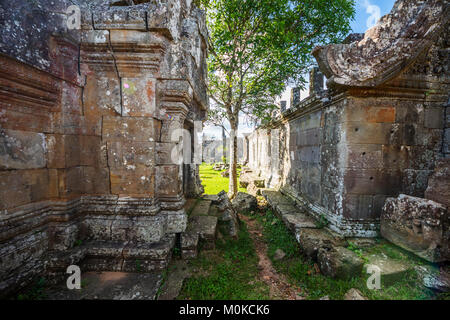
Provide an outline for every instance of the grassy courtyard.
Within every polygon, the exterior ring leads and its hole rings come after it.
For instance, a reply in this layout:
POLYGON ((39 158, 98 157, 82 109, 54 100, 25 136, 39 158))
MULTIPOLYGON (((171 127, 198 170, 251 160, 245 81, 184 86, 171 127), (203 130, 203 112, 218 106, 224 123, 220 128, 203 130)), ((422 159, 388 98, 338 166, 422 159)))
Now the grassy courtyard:
MULTIPOLYGON (((200 177, 205 190, 204 194, 216 194, 222 191, 229 192, 229 178, 223 177, 219 174, 223 171, 217 171, 213 170, 213 165, 204 163, 200 165, 200 177)), ((239 187, 239 192, 246 192, 246 189, 239 187)), ((238 175, 238 182, 241 169, 237 169, 238 175)))
MULTIPOLYGON (((394 284, 384 287, 380 290, 369 290, 366 285, 367 274, 356 275, 353 279, 347 281, 332 279, 321 274, 317 269, 317 265, 303 255, 297 242, 287 229, 281 220, 269 208, 253 213, 243 213, 240 218, 248 222, 241 221, 241 228, 238 241, 225 237, 216 241, 216 250, 200 252, 199 257, 191 261, 191 266, 194 276, 186 280, 178 299, 208 300, 239 299, 288 299, 284 292, 273 295, 274 290, 271 279, 264 281, 266 277, 264 273, 258 266, 258 256, 255 251, 259 243, 264 243, 266 248, 265 252, 277 274, 291 287, 290 291, 295 293, 297 299, 315 300, 327 297, 333 300, 341 300, 349 289, 357 287, 369 300, 420 300, 449 299, 448 295, 444 294, 439 295, 423 287, 415 272, 410 272, 394 284), (285 258, 278 260, 274 259, 276 249, 282 249, 286 254, 285 258)), ((419 259, 408 256, 400 249, 392 245, 381 243, 370 250, 381 250, 384 254, 400 259, 412 259, 410 263, 420 263, 419 259)), ((358 249, 363 257, 371 252, 362 249, 358 249)))

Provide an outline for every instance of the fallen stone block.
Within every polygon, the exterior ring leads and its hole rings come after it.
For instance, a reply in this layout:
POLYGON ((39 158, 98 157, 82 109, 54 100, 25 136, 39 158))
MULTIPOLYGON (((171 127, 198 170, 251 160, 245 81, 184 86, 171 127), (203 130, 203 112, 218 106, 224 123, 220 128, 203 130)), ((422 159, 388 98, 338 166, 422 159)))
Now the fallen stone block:
POLYGON ((239 219, 237 214, 233 207, 233 206, 226 192, 222 190, 218 195, 219 200, 217 205, 218 211, 222 214, 219 220, 221 223, 225 223, 227 231, 230 236, 235 238, 238 237, 239 231, 239 219))
POLYGON ((450 268, 449 266, 438 268, 431 266, 416 266, 415 269, 424 286, 427 288, 440 292, 450 292, 450 268))
POLYGON ((215 243, 217 227, 218 219, 212 216, 194 216, 189 219, 187 233, 192 234, 198 234, 200 239, 204 240, 205 244, 205 249, 215 249, 215 243))
POLYGON ((335 247, 329 248, 323 247, 325 248, 320 248, 317 255, 319 267, 321 271, 324 275, 332 277, 337 279, 348 280, 354 277, 359 277, 363 269, 364 261, 353 252, 343 247, 335 247))
POLYGON ((380 227, 381 235, 391 242, 431 262, 442 262, 449 259, 450 230, 450 216, 445 206, 433 201, 401 194, 398 198, 388 198, 383 208, 381 216, 380 227))
POLYGON ((244 212, 249 212, 253 210, 256 210, 258 205, 257 200, 255 197, 249 194, 241 192, 238 192, 236 196, 232 201, 233 208, 237 211, 244 212))
POLYGON ((203 195, 202 198, 203 200, 207 200, 212 202, 212 204, 217 204, 219 199, 220 198, 216 195, 203 195))
POLYGON ((352 288, 344 295, 344 300, 368 300, 367 298, 363 296, 363 295, 358 289, 352 288))
POLYGON ((327 247, 331 247, 335 245, 335 240, 330 233, 323 229, 318 229, 302 228, 297 231, 296 237, 305 255, 309 257, 313 260, 317 260, 318 253, 321 248, 327 247))
POLYGON ((390 286, 403 279, 404 277, 412 268, 411 264, 404 261, 394 260, 380 254, 374 254, 368 256, 368 265, 373 265, 379 268, 381 277, 381 282, 384 287, 390 286))
POLYGON ((282 260, 286 255, 286 254, 283 250, 279 249, 277 249, 274 254, 273 260, 274 259, 276 261, 282 260))

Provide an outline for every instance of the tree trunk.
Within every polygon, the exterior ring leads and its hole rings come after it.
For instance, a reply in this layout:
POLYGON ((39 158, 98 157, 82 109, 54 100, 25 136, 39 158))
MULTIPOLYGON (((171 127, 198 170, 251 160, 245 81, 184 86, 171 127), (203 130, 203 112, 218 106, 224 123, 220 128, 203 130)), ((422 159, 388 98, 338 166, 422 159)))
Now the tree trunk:
POLYGON ((226 129, 222 128, 222 144, 223 152, 222 161, 225 163, 227 163, 227 155, 226 138, 225 130, 226 129))
POLYGON ((229 165, 230 163, 229 170, 230 170, 229 175, 229 197, 233 197, 237 194, 238 190, 237 179, 237 138, 238 130, 237 126, 232 124, 231 126, 230 135, 230 154, 229 165))

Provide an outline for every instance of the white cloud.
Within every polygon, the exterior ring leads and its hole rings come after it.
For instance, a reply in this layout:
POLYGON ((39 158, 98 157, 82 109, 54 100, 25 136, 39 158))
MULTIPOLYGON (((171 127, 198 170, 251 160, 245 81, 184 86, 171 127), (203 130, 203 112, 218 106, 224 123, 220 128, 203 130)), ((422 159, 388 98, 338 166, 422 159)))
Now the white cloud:
POLYGON ((379 20, 381 17, 381 10, 379 6, 373 4, 368 0, 364 0, 362 6, 366 9, 366 13, 370 15, 366 20, 366 24, 367 28, 371 28, 376 25, 379 20))

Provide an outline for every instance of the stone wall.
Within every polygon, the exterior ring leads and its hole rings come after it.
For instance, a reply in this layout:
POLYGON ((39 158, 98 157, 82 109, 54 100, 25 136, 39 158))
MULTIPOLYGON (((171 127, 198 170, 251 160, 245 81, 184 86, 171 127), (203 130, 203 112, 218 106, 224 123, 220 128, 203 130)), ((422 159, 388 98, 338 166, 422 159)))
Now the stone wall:
POLYGON ((320 76, 316 69, 312 75, 314 79, 309 97, 296 104, 267 126, 256 131, 249 138, 249 166, 264 179, 269 187, 278 188, 295 199, 299 205, 316 216, 325 216, 330 223, 330 228, 344 235, 353 236, 376 236, 381 212, 386 198, 403 193, 423 198, 429 177, 432 173, 438 160, 445 156, 445 115, 450 83, 448 29, 448 4, 438 1, 420 2, 398 0, 390 14, 382 18, 379 23, 364 35, 342 44, 316 48, 313 53, 323 74, 327 77, 328 90, 324 91, 315 77, 320 76))
POLYGON ((164 267, 170 254, 160 254, 173 245, 175 234, 184 231, 187 219, 184 209, 185 195, 193 191, 184 187, 187 179, 198 180, 198 170, 178 164, 170 154, 183 140, 177 136, 178 129, 192 128, 193 121, 205 119, 207 106, 205 80, 207 47, 204 14, 189 1, 175 0, 116 6, 117 1, 45 1, 0 1, 0 19, 3 23, 0 38, 0 294, 4 296, 30 283, 38 275, 64 273, 67 265, 85 261, 83 270, 133 271, 136 256, 142 261, 144 271, 164 267), (66 9, 76 3, 81 9, 81 30, 68 30, 66 9))
MULTIPOLYGON (((223 149, 223 140, 209 140, 204 142, 202 150, 203 154, 203 162, 210 163, 214 163, 223 162, 223 158, 224 154, 223 149)), ((237 143, 237 158, 239 163, 243 163, 244 159, 244 138, 238 136, 237 143)), ((229 160, 230 154, 230 139, 226 137, 226 147, 225 154, 229 160)))

